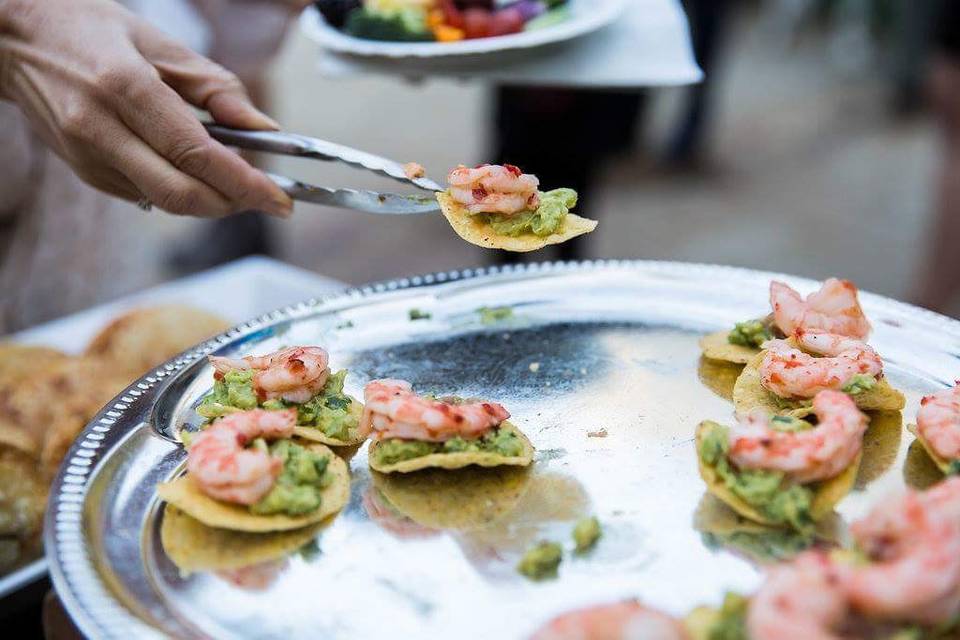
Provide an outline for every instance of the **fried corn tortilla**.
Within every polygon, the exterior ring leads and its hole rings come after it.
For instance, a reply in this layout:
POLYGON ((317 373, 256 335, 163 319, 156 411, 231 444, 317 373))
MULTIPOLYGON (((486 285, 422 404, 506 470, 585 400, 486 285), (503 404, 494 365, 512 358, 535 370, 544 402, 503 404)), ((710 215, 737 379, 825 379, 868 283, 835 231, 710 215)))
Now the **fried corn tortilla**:
POLYGON ((534 447, 527 437, 510 422, 502 422, 500 429, 512 431, 520 438, 524 451, 518 456, 506 456, 493 452, 468 452, 434 453, 390 464, 382 464, 375 460, 377 449, 383 444, 379 441, 373 441, 368 448, 369 464, 372 469, 381 473, 408 473, 425 469, 436 468, 451 470, 464 468, 473 465, 484 467, 513 466, 529 466, 533 461, 534 447))
POLYGON ((565 242, 573 238, 593 231, 597 225, 597 221, 586 219, 569 212, 564 220, 562 232, 544 236, 529 233, 513 236, 499 234, 479 216, 471 215, 466 208, 456 202, 445 191, 436 195, 443 214, 454 230, 461 238, 474 245, 490 249, 500 249, 513 252, 528 252, 541 249, 546 246, 565 242))
POLYGON ((410 474, 394 474, 372 473, 372 483, 395 509, 418 524, 431 529, 469 530, 481 527, 500 519, 514 510, 528 488, 530 469, 526 467, 503 467, 493 468, 471 467, 451 475, 443 469, 426 469, 410 474))
POLYGON ((0 575, 41 556, 41 535, 48 490, 47 483, 38 474, 35 460, 14 448, 0 446, 0 575))
POLYGON ((164 551, 174 564, 185 574, 200 571, 209 571, 237 569, 281 558, 296 551, 315 538, 326 523, 319 523, 293 530, 270 533, 254 533, 209 527, 170 504, 166 504, 160 534, 164 551))
POLYGON ((327 473, 331 474, 331 483, 322 490, 320 507, 311 513, 300 516, 289 516, 281 514, 267 515, 252 515, 246 506, 218 501, 201 492, 189 475, 183 475, 171 481, 158 485, 159 497, 207 526, 238 531, 257 533, 298 529, 317 523, 338 512, 347 504, 350 491, 350 476, 345 462, 323 444, 310 444, 305 447, 317 453, 326 454, 329 458, 327 473))
MULTIPOLYGON (((761 408, 772 414, 782 414, 802 418, 812 413, 812 399, 782 399, 772 392, 763 387, 759 368, 764 356, 765 352, 759 352, 746 365, 735 383, 733 391, 733 399, 735 410, 738 415, 744 415, 756 408, 761 408)), ((872 389, 850 396, 861 410, 892 411, 901 411, 905 405, 905 396, 891 386, 885 377, 881 377, 872 389)))
POLYGON ((711 360, 742 365, 748 363, 761 349, 730 343, 728 339, 729 331, 720 331, 704 335, 699 342, 703 356, 711 360))
POLYGON ((934 451, 932 447, 929 443, 919 432, 915 424, 910 424, 907 428, 915 436, 917 441, 930 459, 943 474, 947 474, 951 471, 952 461, 942 457, 934 451))
POLYGON ((698 377, 702 383, 717 395, 726 400, 732 400, 734 386, 736 381, 743 369, 742 365, 720 360, 714 360, 702 355, 698 367, 698 377))
MULTIPOLYGON (((299 425, 294 428, 294 434, 298 437, 308 441, 317 442, 333 447, 351 447, 363 443, 367 437, 361 434, 358 426, 349 431, 349 438, 342 440, 330 437, 325 434, 321 428, 316 428, 308 426, 299 425)), ((359 422, 363 412, 363 404, 351 397, 352 402, 349 409, 350 414, 354 415, 359 422)))
POLYGON ((868 428, 863 437, 862 458, 855 487, 858 490, 865 488, 869 483, 879 477, 894 464, 898 453, 903 432, 902 425, 903 420, 901 411, 871 411, 866 413, 869 419, 868 428))
POLYGON ((98 357, 113 364, 116 369, 127 373, 128 377, 133 378, 143 374, 181 352, 228 329, 231 323, 221 317, 199 309, 182 305, 164 305, 154 307, 134 309, 117 317, 94 337, 87 348, 86 355, 98 357))
POLYGON ((902 472, 905 483, 913 489, 924 490, 943 480, 944 472, 932 458, 920 440, 914 440, 910 445, 905 459, 902 472))
MULTIPOLYGON (((771 521, 758 510, 731 491, 726 485, 713 466, 706 464, 699 453, 702 441, 706 435, 708 429, 712 428, 710 422, 703 422, 697 427, 696 434, 697 457, 700 474, 707 486, 707 490, 743 517, 768 526, 778 527, 785 526, 771 521)), ((863 454, 862 450, 851 465, 837 476, 817 483, 810 511, 813 521, 818 522, 830 514, 838 502, 853 489, 863 454)))

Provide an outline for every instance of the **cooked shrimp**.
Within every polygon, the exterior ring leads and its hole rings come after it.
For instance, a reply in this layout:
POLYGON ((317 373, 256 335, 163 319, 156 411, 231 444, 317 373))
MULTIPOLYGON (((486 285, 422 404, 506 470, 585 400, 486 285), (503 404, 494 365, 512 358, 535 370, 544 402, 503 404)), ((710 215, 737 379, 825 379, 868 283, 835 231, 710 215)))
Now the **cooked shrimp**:
POLYGON ((409 162, 403 165, 403 170, 406 177, 412 180, 418 178, 424 177, 426 174, 425 168, 417 162, 409 162))
POLYGON ((282 468, 282 461, 259 449, 244 449, 246 445, 258 437, 270 440, 291 437, 296 423, 296 410, 271 411, 256 409, 229 414, 216 421, 194 438, 188 452, 187 469, 197 486, 202 492, 215 499, 245 505, 254 504, 269 492, 282 468))
POLYGON ((923 398, 916 419, 918 433, 938 456, 947 460, 954 460, 960 458, 960 380, 952 389, 946 389, 923 398))
POLYGON ((771 340, 764 344, 766 351, 759 368, 762 386, 783 398, 797 397, 809 398, 824 390, 840 390, 856 375, 862 374, 877 377, 882 373, 883 365, 879 355, 869 346, 858 340, 836 335, 800 331, 797 335, 797 342, 805 348, 826 357, 815 357, 793 347, 784 340, 771 340))
POLYGON ((864 340, 869 334, 871 328, 859 303, 856 286, 850 281, 831 278, 824 282, 820 290, 811 294, 804 300, 799 293, 784 283, 772 280, 770 287, 770 300, 776 324, 786 336, 793 335, 798 329, 837 334, 864 340))
POLYGON ((468 439, 475 439, 502 423, 510 415, 502 405, 496 403, 478 402, 455 404, 417 396, 408 381, 384 379, 372 381, 365 386, 365 408, 359 431, 365 435, 372 433, 375 439, 396 438, 436 442, 442 442, 459 436, 468 439))
POLYGON ((851 532, 858 545, 872 559, 869 564, 844 567, 846 588, 851 604, 862 613, 872 617, 930 625, 940 624, 960 613, 960 522, 956 508, 959 484, 954 483, 936 493, 908 492, 898 499, 881 503, 863 519, 852 524, 851 532), (954 505, 953 509, 940 509, 941 501, 948 500, 954 505))
POLYGON ((848 606, 837 566, 823 552, 811 551, 802 554, 789 563, 776 566, 768 570, 765 581, 751 600, 746 617, 748 636, 753 640, 839 640, 842 636, 834 630, 847 618, 848 606))
POLYGON ((771 428, 770 416, 762 410, 753 412, 742 422, 730 430, 730 458, 738 467, 782 471, 798 483, 811 482, 836 476, 850 465, 861 450, 863 435, 867 427, 867 417, 859 410, 849 396, 841 392, 824 390, 818 393, 813 400, 813 408, 818 420, 817 425, 809 430, 786 432, 771 428))
POLYGON ((529 640, 685 640, 687 635, 680 623, 666 614, 646 607, 637 601, 632 600, 615 604, 596 606, 563 614, 553 619, 533 635, 529 640))
POLYGON ((208 357, 215 370, 215 377, 237 370, 256 370, 253 380, 254 389, 261 401, 276 398, 295 403, 304 403, 321 391, 326 383, 329 373, 327 352, 318 346, 288 348, 263 356, 249 356, 239 359, 212 356, 208 357))
POLYGON ((452 170, 448 176, 450 196, 457 202, 466 207, 470 213, 492 213, 511 214, 534 209, 539 205, 538 180, 535 176, 522 173, 519 168, 509 165, 481 165, 472 169, 462 165, 452 170))

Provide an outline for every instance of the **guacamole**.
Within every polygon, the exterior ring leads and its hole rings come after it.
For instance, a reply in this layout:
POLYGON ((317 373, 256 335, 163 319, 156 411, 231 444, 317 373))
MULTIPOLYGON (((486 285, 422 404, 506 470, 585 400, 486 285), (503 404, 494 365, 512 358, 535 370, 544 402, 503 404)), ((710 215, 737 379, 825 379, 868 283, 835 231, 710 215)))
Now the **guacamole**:
POLYGON ((253 387, 254 370, 239 370, 229 372, 215 380, 213 391, 204 398, 196 410, 203 417, 211 419, 237 411, 255 409, 258 405, 258 399, 253 387))
POLYGON ((556 542, 541 541, 527 551, 516 566, 517 571, 521 574, 532 580, 538 581, 557 577, 559 566, 562 560, 562 546, 556 542))
POLYGON ((502 307, 481 307, 477 309, 480 319, 481 324, 486 325, 492 325, 509 319, 513 317, 513 311, 511 307, 504 306, 502 307))
POLYGON ((763 343, 773 338, 773 335, 767 323, 762 320, 748 320, 748 321, 736 323, 734 329, 729 332, 727 339, 729 343, 737 345, 755 348, 760 348, 763 343))
POLYGON ((708 640, 748 640, 746 625, 746 615, 749 602, 745 597, 729 592, 725 597, 716 619, 709 629, 708 640))
POLYGON ((215 382, 213 391, 205 397, 197 408, 197 413, 206 418, 213 419, 237 411, 260 407, 269 410, 280 410, 296 406, 298 415, 297 425, 317 428, 327 436, 339 440, 349 440, 351 431, 357 428, 359 422, 356 413, 349 411, 353 400, 342 391, 347 373, 345 369, 330 375, 321 391, 304 404, 288 403, 279 399, 271 399, 259 403, 253 387, 254 370, 228 372, 215 382))
POLYGON ((471 440, 458 437, 442 442, 431 442, 397 439, 381 440, 374 454, 379 465, 390 465, 399 462, 437 453, 488 452, 507 457, 520 456, 524 451, 523 441, 514 431, 497 427, 489 431, 479 438, 471 440))
POLYGON ((562 229, 565 218, 569 212, 577 203, 577 192, 571 189, 562 188, 540 193, 540 203, 536 210, 524 211, 514 214, 484 214, 487 222, 497 234, 509 236, 517 236, 530 233, 540 236, 549 236, 558 232, 562 229))
MULTIPOLYGON (((320 507, 322 490, 330 483, 326 473, 329 458, 301 446, 290 440, 278 440, 268 447, 270 454, 283 460, 283 468, 270 492, 258 502, 250 506, 250 512, 256 515, 267 515, 282 514, 292 516, 297 516, 309 513, 320 507)), ((259 448, 267 447, 261 439, 253 444, 259 448)))
POLYGON ((579 520, 576 524, 573 530, 572 535, 575 542, 575 549, 576 553, 581 554, 585 553, 593 549, 596 545, 602 534, 600 523, 596 517, 586 517, 579 520))
POLYGON ((877 384, 876 378, 867 374, 855 374, 840 390, 849 395, 856 395, 873 389, 877 384))
POLYGON ((759 511, 773 523, 787 525, 799 531, 810 531, 814 525, 811 510, 814 492, 806 486, 786 483, 784 473, 765 470, 737 469, 729 461, 727 456, 729 449, 728 428, 713 423, 712 428, 701 443, 699 454, 704 462, 714 468, 717 474, 731 492, 759 511))

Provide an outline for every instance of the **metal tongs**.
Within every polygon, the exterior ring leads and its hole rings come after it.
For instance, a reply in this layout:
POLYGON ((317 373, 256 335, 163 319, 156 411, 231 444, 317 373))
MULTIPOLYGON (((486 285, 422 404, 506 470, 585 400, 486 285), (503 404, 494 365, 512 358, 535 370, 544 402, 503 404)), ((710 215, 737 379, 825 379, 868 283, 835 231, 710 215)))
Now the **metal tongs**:
POLYGON ((205 127, 213 138, 227 145, 255 151, 339 162, 370 171, 431 192, 431 195, 408 195, 349 189, 337 189, 311 185, 283 176, 267 174, 287 195, 296 200, 378 214, 397 215, 432 213, 439 212, 439 206, 434 196, 435 192, 443 191, 442 187, 426 177, 408 178, 402 164, 379 156, 328 141, 280 131, 255 131, 235 129, 207 123, 205 127))

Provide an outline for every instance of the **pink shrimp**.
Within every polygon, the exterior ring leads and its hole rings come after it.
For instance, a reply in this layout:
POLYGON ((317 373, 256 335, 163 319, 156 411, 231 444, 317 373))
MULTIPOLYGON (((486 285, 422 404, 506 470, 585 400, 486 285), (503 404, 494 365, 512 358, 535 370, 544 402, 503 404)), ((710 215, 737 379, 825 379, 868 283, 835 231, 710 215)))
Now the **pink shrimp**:
POLYGON ((802 554, 789 563, 773 567, 767 571, 766 579, 751 601, 747 613, 746 621, 748 636, 753 640, 839 640, 842 636, 834 630, 842 624, 848 614, 848 604, 838 568, 824 552, 811 551, 802 554))
POLYGON ((532 636, 529 640, 686 640, 688 636, 679 622, 666 614, 649 608, 637 601, 633 600, 613 604, 601 605, 570 612, 554 618, 532 636))
POLYGON ((535 209, 539 205, 538 180, 535 176, 522 173, 519 168, 509 165, 481 165, 473 169, 460 165, 448 174, 449 194, 454 200, 467 208, 471 214, 490 213, 513 214, 523 211, 535 209))
POLYGON ((803 330, 837 334, 863 340, 869 335, 871 328, 860 305, 856 286, 850 281, 831 278, 824 282, 820 290, 809 295, 805 300, 791 287, 779 281, 772 281, 770 287, 770 300, 776 324, 785 335, 791 336, 798 330, 803 330))
POLYGON ((863 435, 867 427, 867 417, 859 410, 849 396, 840 392, 824 390, 818 393, 813 400, 813 408, 818 420, 816 427, 801 431, 779 431, 771 427, 771 417, 760 409, 730 430, 730 458, 738 467, 782 471, 797 482, 806 483, 833 477, 849 467, 861 450, 863 435))
POLYGON ((322 390, 329 376, 328 355, 324 349, 314 346, 286 348, 264 356, 249 356, 239 359, 212 356, 208 357, 215 370, 215 377, 221 376, 231 371, 252 369, 256 372, 253 379, 254 388, 260 400, 279 398, 289 402, 298 403, 305 403, 322 390))
POLYGON ((260 450, 243 448, 257 437, 271 440, 291 437, 296 423, 296 410, 271 411, 255 409, 226 415, 195 436, 189 448, 187 466, 190 476, 202 492, 215 499, 239 504, 250 505, 258 501, 270 491, 282 468, 281 461, 260 450))
POLYGON ((420 397, 413 392, 410 383, 400 380, 383 379, 372 381, 365 386, 365 408, 359 429, 364 436, 373 433, 374 439, 397 438, 436 442, 442 442, 459 436, 468 439, 475 439, 502 423, 510 415, 502 405, 496 403, 476 402, 456 404, 420 397))
POLYGON ((910 491, 894 501, 884 501, 865 517, 851 526, 851 532, 858 545, 872 559, 869 564, 844 567, 846 588, 851 604, 863 614, 876 618, 936 625, 960 614, 960 521, 957 509, 960 486, 954 478, 948 486, 923 493, 910 491), (946 501, 951 508, 941 508, 946 501))
POLYGON ((937 455, 947 460, 953 460, 960 459, 960 380, 953 388, 943 390, 923 398, 916 419, 918 433, 937 455))
POLYGON ((762 386, 783 398, 809 398, 824 390, 839 390, 849 383, 855 375, 879 377, 883 369, 882 360, 872 348, 858 340, 837 335, 799 331, 796 336, 798 343, 810 351, 821 354, 826 357, 815 357, 791 346, 788 342, 781 340, 771 340, 764 344, 766 351, 759 368, 762 386))

